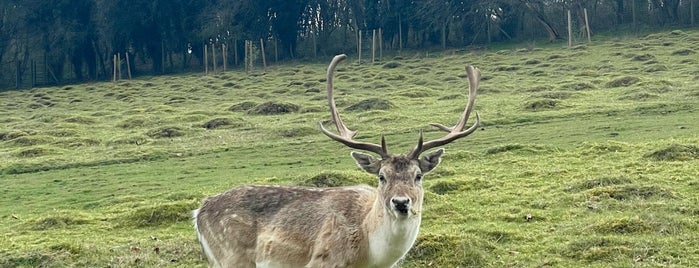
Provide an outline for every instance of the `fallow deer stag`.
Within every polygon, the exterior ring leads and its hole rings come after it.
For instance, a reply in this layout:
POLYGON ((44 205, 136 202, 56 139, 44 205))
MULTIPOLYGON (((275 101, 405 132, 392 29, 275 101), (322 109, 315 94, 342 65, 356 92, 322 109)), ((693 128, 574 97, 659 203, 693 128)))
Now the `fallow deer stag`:
POLYGON ((356 133, 345 126, 340 117, 333 96, 333 74, 337 64, 344 59, 346 55, 339 55, 334 57, 327 70, 327 94, 332 117, 339 134, 331 133, 320 124, 320 130, 330 138, 354 149, 376 153, 380 158, 364 153, 352 152, 352 156, 360 168, 376 176, 379 182, 378 189, 366 186, 319 188, 284 186, 241 186, 205 200, 200 208, 193 212, 195 228, 203 251, 211 267, 393 267, 402 259, 415 242, 420 226, 423 201, 423 190, 421 184, 423 175, 434 169, 440 162, 444 149, 439 149, 420 156, 425 151, 444 145, 473 133, 481 123, 477 113, 476 122, 467 129, 463 129, 473 107, 481 73, 476 67, 466 66, 469 83, 469 95, 466 107, 458 123, 451 128, 437 123, 431 125, 449 133, 441 138, 425 142, 421 133, 416 147, 406 155, 389 155, 383 136, 380 145, 353 140, 356 133))

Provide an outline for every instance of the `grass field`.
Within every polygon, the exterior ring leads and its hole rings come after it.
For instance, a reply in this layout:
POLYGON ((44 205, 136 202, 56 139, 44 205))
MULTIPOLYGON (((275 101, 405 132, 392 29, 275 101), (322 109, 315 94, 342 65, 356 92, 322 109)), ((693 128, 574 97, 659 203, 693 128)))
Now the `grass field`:
MULTIPOLYGON (((427 123, 452 124, 465 106, 468 84, 463 70, 466 63, 478 66, 484 74, 475 109, 483 120, 483 128, 467 138, 449 144, 442 164, 425 179, 426 196, 421 234, 401 267, 699 267, 699 30, 684 29, 631 37, 616 36, 566 49, 563 45, 530 43, 497 49, 470 49, 429 53, 408 53, 359 66, 352 57, 340 65, 336 74, 336 100, 348 127, 361 131, 357 139, 376 143, 384 133, 392 153, 406 152, 414 146, 421 128, 429 139, 443 135, 427 123)), ((237 70, 209 76, 194 74, 24 90, 0 92, 0 267, 122 267, 133 266, 206 267, 188 214, 203 198, 242 184, 344 185, 362 183, 375 184, 374 178, 358 170, 345 147, 327 138, 317 128, 317 121, 330 121, 324 89, 326 63, 282 65, 248 75, 237 70)))

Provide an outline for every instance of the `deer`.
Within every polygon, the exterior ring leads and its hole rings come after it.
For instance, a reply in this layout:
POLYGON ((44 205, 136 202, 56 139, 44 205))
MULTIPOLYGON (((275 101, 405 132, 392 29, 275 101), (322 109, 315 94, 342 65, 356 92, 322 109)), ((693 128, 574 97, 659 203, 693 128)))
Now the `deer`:
POLYGON ((423 134, 420 130, 418 144, 407 154, 389 154, 383 134, 379 144, 354 140, 357 131, 350 130, 343 122, 337 109, 333 95, 333 73, 339 63, 347 57, 343 53, 333 58, 327 70, 327 97, 332 119, 339 134, 329 131, 319 122, 320 131, 331 139, 357 151, 352 151, 351 155, 360 169, 376 176, 379 185, 375 188, 365 185, 342 187, 317 188, 313 187, 259 185, 237 186, 223 193, 205 199, 200 207, 193 211, 194 225, 200 245, 210 267, 356 268, 365 267, 396 267, 415 243, 420 228, 424 194, 422 183, 424 176, 438 166, 445 151, 441 148, 425 153, 433 148, 445 145, 473 133, 480 126, 480 116, 476 113, 476 123, 465 129, 466 123, 473 108, 480 79, 480 69, 469 65, 465 66, 470 89, 467 104, 456 126, 450 127, 436 123, 430 125, 448 133, 440 138, 423 142, 423 134))

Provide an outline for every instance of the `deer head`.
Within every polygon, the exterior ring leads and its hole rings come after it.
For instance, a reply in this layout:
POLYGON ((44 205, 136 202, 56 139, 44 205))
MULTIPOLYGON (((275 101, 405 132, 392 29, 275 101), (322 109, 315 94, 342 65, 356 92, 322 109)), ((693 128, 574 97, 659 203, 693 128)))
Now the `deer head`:
POLYGON ((393 155, 388 153, 385 138, 381 136, 381 145, 353 140, 358 131, 350 130, 343 122, 337 109, 333 95, 333 76, 336 66, 347 57, 343 54, 334 57, 327 70, 327 94, 331 115, 339 134, 334 133, 326 129, 321 122, 319 124, 321 131, 330 138, 354 149, 376 153, 381 158, 376 158, 372 155, 359 152, 352 152, 352 156, 361 169, 378 177, 380 199, 390 215, 397 217, 407 217, 420 214, 423 196, 421 184, 422 177, 436 167, 440 162, 445 149, 440 149, 423 154, 429 150, 446 144, 469 135, 475 131, 480 124, 480 118, 476 112, 476 122, 468 128, 464 129, 473 107, 480 79, 480 70, 470 65, 465 68, 469 82, 469 95, 467 105, 456 125, 450 127, 437 123, 430 123, 435 127, 448 133, 440 138, 424 142, 421 130, 417 144, 413 150, 404 155, 393 155))

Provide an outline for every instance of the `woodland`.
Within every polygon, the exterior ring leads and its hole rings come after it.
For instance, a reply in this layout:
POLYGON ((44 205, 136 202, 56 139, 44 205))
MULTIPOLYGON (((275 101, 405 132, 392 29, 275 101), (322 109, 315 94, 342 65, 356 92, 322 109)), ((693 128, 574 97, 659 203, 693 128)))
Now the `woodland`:
POLYGON ((470 0, 466 1, 386 0, 241 0, 237 1, 207 0, 5 0, 0 3, 0 88, 16 88, 111 79, 114 61, 124 61, 123 54, 130 56, 129 66, 134 76, 197 71, 203 71, 204 46, 210 45, 219 49, 224 44, 229 47, 228 64, 243 65, 245 40, 254 40, 254 60, 260 61, 260 47, 267 46, 266 55, 271 61, 324 59, 339 53, 353 54, 369 47, 378 34, 382 51, 433 50, 486 46, 505 42, 541 40, 553 42, 568 38, 566 13, 570 10, 575 38, 582 39, 587 15, 592 35, 607 32, 633 32, 650 29, 695 26, 696 0, 470 0), (122 54, 117 60, 112 56, 122 54))

